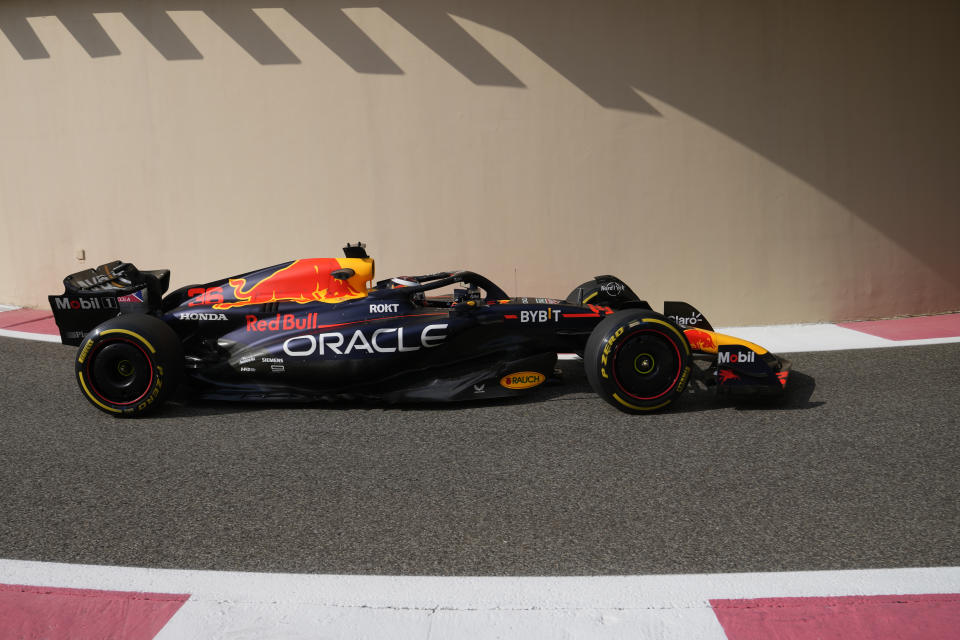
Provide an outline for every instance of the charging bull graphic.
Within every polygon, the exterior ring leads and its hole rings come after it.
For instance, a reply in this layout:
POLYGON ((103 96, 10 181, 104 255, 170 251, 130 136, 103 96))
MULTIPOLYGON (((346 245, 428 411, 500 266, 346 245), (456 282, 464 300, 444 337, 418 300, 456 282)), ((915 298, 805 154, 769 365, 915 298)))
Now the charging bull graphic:
POLYGON ((694 329, 686 329, 684 333, 691 347, 695 351, 699 351, 711 353, 716 353, 719 347, 712 334, 704 330, 694 329))
POLYGON ((216 309, 224 309, 282 301, 303 304, 319 301, 329 303, 336 303, 351 299, 366 297, 366 292, 362 288, 363 274, 342 280, 333 277, 333 272, 353 264, 353 260, 339 260, 330 258, 296 260, 251 284, 244 278, 230 279, 228 284, 234 288, 234 299, 212 305, 216 309), (350 282, 357 279, 361 282, 350 282))

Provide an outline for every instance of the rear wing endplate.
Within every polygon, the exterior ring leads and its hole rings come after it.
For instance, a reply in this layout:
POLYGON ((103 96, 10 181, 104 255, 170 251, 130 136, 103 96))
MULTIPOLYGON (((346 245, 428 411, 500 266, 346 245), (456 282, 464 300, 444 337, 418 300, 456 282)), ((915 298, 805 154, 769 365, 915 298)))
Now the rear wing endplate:
POLYGON ((117 260, 100 266, 95 269, 87 269, 67 276, 64 280, 64 294, 48 296, 48 300, 61 336, 61 342, 66 345, 79 345, 86 334, 99 324, 122 313, 147 313, 159 309, 162 297, 169 286, 170 270, 140 271, 134 265, 117 260))

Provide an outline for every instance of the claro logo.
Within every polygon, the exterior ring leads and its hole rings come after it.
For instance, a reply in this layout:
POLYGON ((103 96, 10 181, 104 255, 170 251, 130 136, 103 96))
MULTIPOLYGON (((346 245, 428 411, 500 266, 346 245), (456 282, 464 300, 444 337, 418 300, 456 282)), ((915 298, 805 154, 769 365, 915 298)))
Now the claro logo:
POLYGON ((741 352, 725 352, 721 351, 718 355, 718 364, 735 363, 754 363, 756 355, 753 351, 741 352))
POLYGON ((703 317, 700 312, 696 312, 688 316, 682 316, 672 315, 667 317, 683 328, 690 327, 694 327, 703 322, 703 317))
POLYGON ((292 337, 284 341, 283 350, 288 356, 297 357, 339 355, 349 355, 360 350, 369 354, 378 353, 409 352, 439 346, 447 337, 445 332, 448 324, 432 324, 411 335, 409 328, 379 328, 368 336, 359 330, 346 334, 339 332, 331 332, 312 335, 303 335, 292 337))

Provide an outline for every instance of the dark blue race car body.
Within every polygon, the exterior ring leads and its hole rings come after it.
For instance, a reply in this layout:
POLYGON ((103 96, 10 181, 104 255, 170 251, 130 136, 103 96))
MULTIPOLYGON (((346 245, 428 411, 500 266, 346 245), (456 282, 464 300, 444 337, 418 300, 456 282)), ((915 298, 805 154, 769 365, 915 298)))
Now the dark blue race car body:
POLYGON ((700 313, 685 303, 667 303, 664 314, 656 313, 618 278, 602 275, 575 288, 566 299, 511 297, 487 278, 467 270, 373 281, 373 263, 361 245, 346 246, 346 257, 296 260, 209 283, 182 288, 165 296, 169 271, 142 271, 118 261, 65 278, 66 293, 49 298, 65 344, 79 345, 76 373, 82 392, 97 408, 119 416, 139 415, 155 409, 180 384, 204 399, 279 401, 354 399, 392 402, 477 400, 513 396, 535 388, 554 374, 558 352, 583 355, 589 380, 601 396, 620 410, 638 413, 666 407, 693 379, 731 391, 778 392, 785 387, 789 363, 748 342, 715 333, 700 313))

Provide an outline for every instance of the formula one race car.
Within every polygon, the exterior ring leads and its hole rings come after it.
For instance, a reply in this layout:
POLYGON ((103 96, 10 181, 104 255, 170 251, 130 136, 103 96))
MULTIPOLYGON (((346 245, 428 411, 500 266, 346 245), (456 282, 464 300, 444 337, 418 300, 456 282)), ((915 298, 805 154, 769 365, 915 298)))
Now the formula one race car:
POLYGON ((666 408, 694 379, 723 393, 778 393, 786 387, 790 363, 749 342, 714 332, 702 314, 684 302, 666 302, 663 315, 655 312, 616 276, 599 276, 575 288, 566 299, 511 297, 487 278, 466 270, 374 281, 374 262, 361 243, 344 247, 346 258, 301 259, 168 293, 170 270, 142 271, 120 260, 65 277, 65 293, 48 297, 64 344, 78 346, 75 375, 84 396, 100 410, 122 417, 141 415, 156 409, 181 384, 208 399, 275 401, 350 399, 393 402, 474 400, 515 396, 538 386, 554 375, 558 352, 581 355, 591 387, 612 406, 631 414, 666 408))

